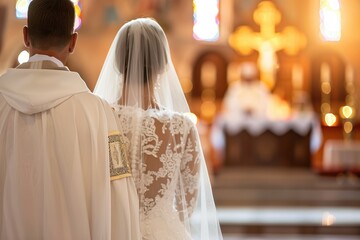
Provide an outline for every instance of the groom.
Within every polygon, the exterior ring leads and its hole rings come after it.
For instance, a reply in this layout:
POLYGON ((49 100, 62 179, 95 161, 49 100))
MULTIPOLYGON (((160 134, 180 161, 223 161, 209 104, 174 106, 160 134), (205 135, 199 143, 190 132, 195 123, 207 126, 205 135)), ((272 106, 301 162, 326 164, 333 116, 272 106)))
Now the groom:
POLYGON ((74 6, 70 0, 32 0, 28 12, 28 24, 23 28, 24 42, 30 53, 30 60, 14 69, 9 69, 0 79, 0 239, 76 239, 80 240, 139 239, 138 202, 135 186, 131 176, 126 157, 122 151, 121 135, 116 124, 115 117, 110 107, 102 100, 91 94, 85 83, 77 73, 70 71, 65 65, 69 56, 74 50, 78 34, 73 32, 74 22, 74 6))

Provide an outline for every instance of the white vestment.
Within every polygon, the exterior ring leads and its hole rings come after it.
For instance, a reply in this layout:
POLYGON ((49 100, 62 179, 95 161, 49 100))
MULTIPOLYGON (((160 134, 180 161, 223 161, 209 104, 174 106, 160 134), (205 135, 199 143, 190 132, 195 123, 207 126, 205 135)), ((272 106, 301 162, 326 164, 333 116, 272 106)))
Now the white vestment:
POLYGON ((15 69, 9 69, 0 79, 0 240, 58 240, 75 240, 140 239, 136 188, 132 178, 127 174, 109 172, 116 166, 111 161, 109 133, 113 136, 121 136, 112 110, 103 100, 91 94, 86 85, 79 75, 64 68, 60 68, 50 61, 40 61, 21 65, 15 69))
POLYGON ((248 83, 236 82, 231 85, 225 95, 224 100, 224 104, 225 110, 231 114, 233 114, 246 117, 246 112, 251 112, 251 117, 266 117, 269 97, 270 97, 270 94, 266 87, 260 82, 248 83))

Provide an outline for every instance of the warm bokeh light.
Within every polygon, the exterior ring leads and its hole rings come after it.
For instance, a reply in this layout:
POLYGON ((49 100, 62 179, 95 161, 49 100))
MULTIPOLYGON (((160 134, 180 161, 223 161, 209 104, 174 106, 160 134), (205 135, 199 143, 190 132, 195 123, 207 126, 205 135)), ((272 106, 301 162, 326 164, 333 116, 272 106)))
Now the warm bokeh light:
POLYGON ((321 65, 320 69, 321 79, 322 82, 330 82, 331 80, 331 74, 330 67, 328 63, 323 62, 321 65))
POLYGON ((325 114, 325 115, 324 119, 327 126, 334 126, 337 121, 337 117, 332 113, 329 113, 325 114))
POLYGON ((214 116, 216 112, 216 107, 215 102, 211 101, 203 101, 201 105, 201 114, 204 119, 211 120, 214 116))
POLYGON ((29 52, 25 50, 24 50, 18 55, 18 59, 17 57, 19 64, 21 64, 27 62, 29 59, 29 52))
POLYGON ((344 128, 344 132, 348 134, 350 134, 352 132, 353 128, 353 124, 350 122, 345 122, 343 128, 344 128))
POLYGON ((204 89, 201 94, 201 99, 204 101, 215 101, 216 94, 214 89, 211 89, 207 88, 209 89, 204 89))
POLYGON ((341 37, 341 22, 340 5, 339 0, 320 0, 320 31, 323 37, 326 41, 339 41, 341 37))
POLYGON ((267 115, 270 119, 275 120, 285 120, 290 118, 291 116, 291 108, 288 102, 283 99, 275 94, 273 94, 270 98, 269 104, 268 106, 267 115))
POLYGON ((191 92, 193 88, 193 84, 190 78, 184 78, 180 79, 181 81, 181 85, 183 90, 185 94, 187 94, 191 92))
POLYGON ((193 35, 196 40, 209 41, 214 41, 218 40, 219 36, 219 0, 193 0, 193 14, 194 22, 193 31, 193 35))
POLYGON ((216 64, 212 62, 206 62, 202 65, 201 72, 201 82, 203 87, 205 88, 209 88, 214 87, 216 82, 217 68, 216 64))
POLYGON ((323 214, 322 223, 323 226, 330 226, 334 224, 336 219, 336 217, 332 214, 328 212, 324 212, 323 214))
POLYGON ((339 112, 340 116, 344 119, 348 119, 353 117, 354 113, 354 111, 352 107, 348 106, 342 106, 339 110, 339 112))
POLYGON ((328 103, 322 103, 321 106, 321 111, 324 115, 325 114, 329 112, 330 112, 331 108, 330 104, 328 103))
POLYGON ((330 94, 331 92, 331 87, 330 82, 322 82, 321 85, 321 89, 324 94, 330 94))

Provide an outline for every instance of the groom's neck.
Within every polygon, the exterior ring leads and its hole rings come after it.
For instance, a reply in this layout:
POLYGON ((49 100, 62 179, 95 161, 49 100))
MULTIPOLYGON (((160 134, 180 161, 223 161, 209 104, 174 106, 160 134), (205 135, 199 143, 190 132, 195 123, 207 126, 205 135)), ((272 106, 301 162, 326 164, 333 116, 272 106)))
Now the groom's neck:
POLYGON ((66 65, 69 55, 69 54, 67 51, 55 49, 49 49, 45 50, 34 48, 30 48, 30 56, 36 55, 37 54, 46 55, 52 57, 54 57, 61 61, 64 65, 66 65))

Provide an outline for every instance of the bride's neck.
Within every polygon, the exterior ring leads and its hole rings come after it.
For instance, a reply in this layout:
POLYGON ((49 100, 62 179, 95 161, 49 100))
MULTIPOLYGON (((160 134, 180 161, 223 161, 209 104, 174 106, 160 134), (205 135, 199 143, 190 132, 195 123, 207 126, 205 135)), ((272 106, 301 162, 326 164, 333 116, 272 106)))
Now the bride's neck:
MULTIPOLYGON (((158 103, 156 102, 154 94, 152 88, 151 91, 144 89, 142 96, 137 100, 143 109, 146 109, 144 110, 151 108, 158 109, 159 107, 158 103)), ((124 94, 122 98, 119 101, 120 105, 132 105, 128 101, 126 94, 124 94)), ((130 101, 131 103, 131 99, 130 101)))
POLYGON ((143 100, 143 106, 141 106, 145 109, 152 108, 158 108, 158 105, 156 101, 155 102, 155 98, 152 88, 151 91, 148 91, 144 89, 143 100))

